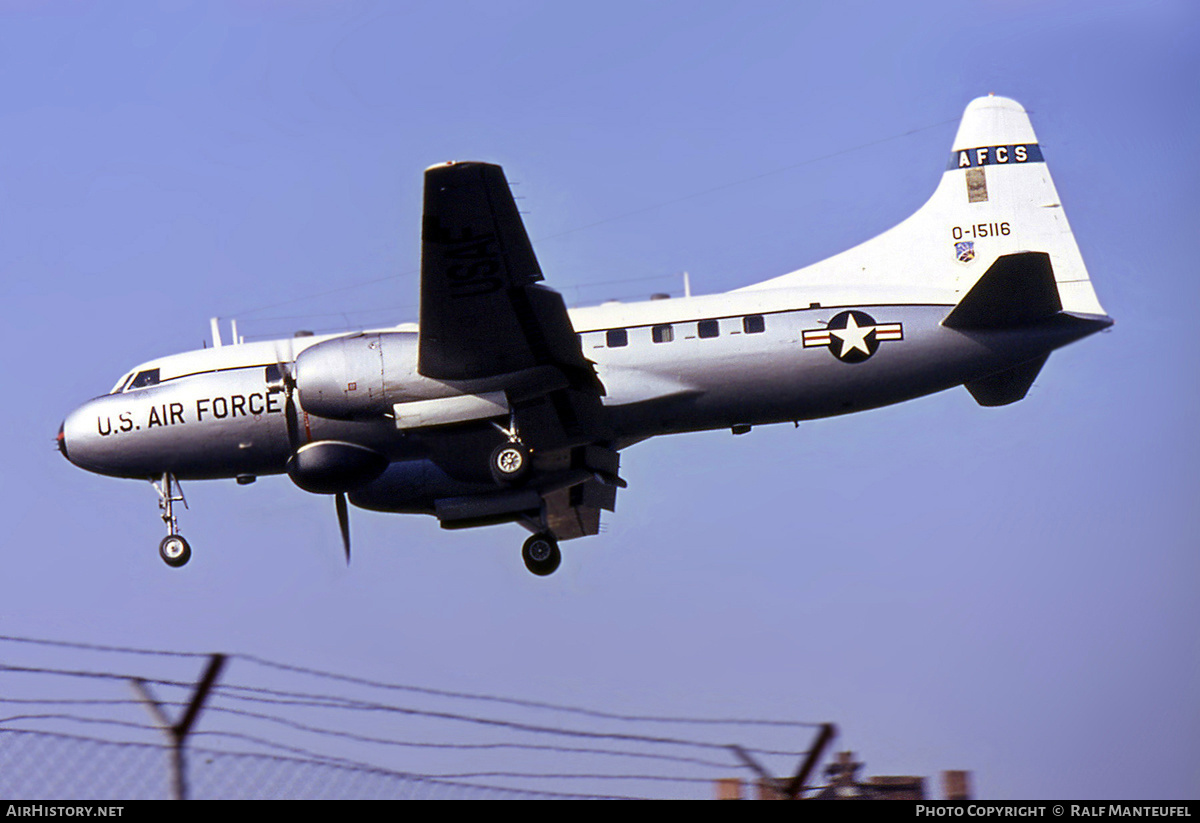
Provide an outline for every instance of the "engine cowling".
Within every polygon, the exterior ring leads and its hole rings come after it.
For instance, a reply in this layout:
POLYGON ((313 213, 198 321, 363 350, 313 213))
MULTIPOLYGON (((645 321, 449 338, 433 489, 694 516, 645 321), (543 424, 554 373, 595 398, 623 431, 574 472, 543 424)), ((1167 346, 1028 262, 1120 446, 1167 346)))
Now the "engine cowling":
POLYGON ((288 474, 295 484, 306 491, 321 494, 333 494, 347 492, 364 486, 379 477, 388 466, 389 460, 382 454, 359 444, 337 441, 317 441, 303 445, 289 458, 286 468, 288 474))
POLYGON ((417 337, 415 333, 385 332, 337 338, 317 344, 305 350, 297 357, 294 370, 297 398, 302 408, 310 414, 340 420, 375 418, 392 413, 392 407, 406 382, 415 378, 417 357, 417 337))
POLYGON ((400 513, 421 513, 434 514, 438 499, 490 494, 498 491, 496 484, 489 480, 478 482, 459 480, 451 477, 440 466, 427 458, 392 463, 378 478, 351 493, 350 500, 355 506, 369 510, 400 513))

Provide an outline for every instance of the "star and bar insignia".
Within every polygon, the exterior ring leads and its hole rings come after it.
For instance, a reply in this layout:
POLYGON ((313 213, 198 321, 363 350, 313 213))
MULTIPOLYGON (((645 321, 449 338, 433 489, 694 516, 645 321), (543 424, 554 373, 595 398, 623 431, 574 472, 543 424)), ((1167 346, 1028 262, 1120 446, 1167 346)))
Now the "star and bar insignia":
POLYGON ((827 347, 839 360, 849 363, 857 363, 867 360, 878 348, 881 341, 903 341, 903 326, 900 322, 879 324, 868 314, 854 309, 835 314, 824 329, 803 330, 803 347, 827 347))

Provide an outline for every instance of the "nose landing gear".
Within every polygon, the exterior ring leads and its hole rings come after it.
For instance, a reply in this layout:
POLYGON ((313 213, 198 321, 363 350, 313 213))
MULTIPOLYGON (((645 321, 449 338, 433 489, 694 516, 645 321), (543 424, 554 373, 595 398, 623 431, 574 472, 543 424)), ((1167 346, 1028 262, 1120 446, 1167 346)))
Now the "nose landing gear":
POLYGON ((178 525, 173 506, 175 502, 182 502, 186 508, 187 504, 179 483, 171 473, 164 473, 161 482, 152 480, 152 485, 158 494, 161 517, 167 529, 167 536, 160 542, 159 553, 164 562, 171 567, 180 567, 186 564, 191 556, 190 544, 178 532, 178 525))
POLYGON ((187 563, 191 555, 190 545, 183 537, 177 534, 167 536, 160 542, 159 549, 160 556, 166 564, 172 567, 181 567, 187 563))

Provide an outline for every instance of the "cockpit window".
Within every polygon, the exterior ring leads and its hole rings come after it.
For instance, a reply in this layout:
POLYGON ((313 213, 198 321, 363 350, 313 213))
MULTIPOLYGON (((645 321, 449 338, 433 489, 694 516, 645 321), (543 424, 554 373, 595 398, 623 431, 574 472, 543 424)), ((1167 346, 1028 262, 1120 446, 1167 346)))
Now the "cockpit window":
POLYGON ((143 371, 138 373, 125 389, 129 391, 159 384, 159 379, 160 373, 158 368, 143 371))

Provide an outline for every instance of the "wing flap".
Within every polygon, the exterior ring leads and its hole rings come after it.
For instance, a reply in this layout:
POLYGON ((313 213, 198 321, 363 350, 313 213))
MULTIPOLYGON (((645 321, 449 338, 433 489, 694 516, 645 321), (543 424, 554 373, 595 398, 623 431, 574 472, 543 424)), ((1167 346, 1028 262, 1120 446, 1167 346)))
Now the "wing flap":
POLYGON ((600 533, 601 510, 614 511, 617 487, 594 478, 568 488, 543 494, 544 508, 542 518, 547 529, 559 540, 568 540, 600 533))

